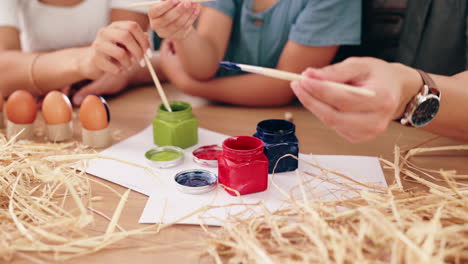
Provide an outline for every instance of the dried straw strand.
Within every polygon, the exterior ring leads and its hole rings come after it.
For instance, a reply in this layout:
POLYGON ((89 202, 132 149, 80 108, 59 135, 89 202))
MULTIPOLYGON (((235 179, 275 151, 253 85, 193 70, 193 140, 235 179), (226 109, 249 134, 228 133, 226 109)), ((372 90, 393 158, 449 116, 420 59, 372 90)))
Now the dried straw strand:
MULTIPOLYGON (((424 179, 427 173, 411 166, 410 158, 416 155, 442 151, 465 150, 466 146, 450 146, 448 147, 426 148, 411 150, 407 153, 402 153, 398 147, 395 148, 395 162, 382 160, 383 164, 394 172, 397 183, 384 192, 361 189, 366 184, 346 185, 347 188, 354 188, 360 195, 353 198, 336 201, 316 201, 309 199, 304 186, 299 187, 302 199, 290 199, 288 207, 276 212, 263 211, 263 216, 231 219, 221 230, 210 234, 211 238, 207 243, 206 254, 212 257, 216 263, 257 263, 266 261, 260 257, 265 255, 274 263, 468 263, 468 189, 466 185, 455 180, 458 176, 455 171, 436 172, 440 176, 432 175, 449 187, 440 186, 424 179), (428 192, 421 191, 407 192, 403 190, 402 177, 409 177, 430 189, 428 192)), ((318 175, 302 172, 304 183, 326 179, 325 175, 318 175)))

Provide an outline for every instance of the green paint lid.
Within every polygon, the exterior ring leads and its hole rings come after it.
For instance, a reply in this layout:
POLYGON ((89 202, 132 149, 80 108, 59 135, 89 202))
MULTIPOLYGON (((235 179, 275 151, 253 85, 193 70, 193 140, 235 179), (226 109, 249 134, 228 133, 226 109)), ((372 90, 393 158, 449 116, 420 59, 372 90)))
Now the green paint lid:
POLYGON ((184 159, 184 150, 178 147, 174 146, 163 146, 148 150, 145 154, 145 157, 149 165, 156 168, 168 168, 177 166, 183 163, 184 159))

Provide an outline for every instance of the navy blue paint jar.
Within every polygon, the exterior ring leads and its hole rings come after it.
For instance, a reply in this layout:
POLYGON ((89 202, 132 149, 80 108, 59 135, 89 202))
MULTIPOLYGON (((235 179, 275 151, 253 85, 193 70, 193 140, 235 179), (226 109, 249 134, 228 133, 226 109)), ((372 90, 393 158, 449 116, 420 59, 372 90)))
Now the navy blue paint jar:
MULTIPOLYGON (((273 173, 273 170, 277 161, 286 154, 290 154, 298 157, 299 151, 299 146, 297 137, 295 135, 295 125, 289 121, 277 119, 272 119, 268 120, 265 120, 257 124, 257 133, 253 135, 264 142, 264 152, 269 161, 269 173, 273 173)), ((298 160, 292 157, 286 157, 280 160, 275 170, 275 173, 280 172, 295 171, 298 167, 298 160)))

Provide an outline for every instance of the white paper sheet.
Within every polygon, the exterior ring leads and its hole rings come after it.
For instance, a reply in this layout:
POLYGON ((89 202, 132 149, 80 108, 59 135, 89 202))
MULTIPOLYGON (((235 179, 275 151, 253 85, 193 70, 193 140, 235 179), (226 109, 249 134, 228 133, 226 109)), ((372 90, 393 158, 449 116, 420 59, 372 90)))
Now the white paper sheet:
MULTIPOLYGON (((86 171, 88 173, 131 189, 149 196, 152 193, 158 191, 166 184, 171 183, 175 174, 183 170, 201 168, 206 169, 200 166, 193 161, 193 157, 191 153, 200 146, 216 144, 220 145, 227 136, 201 128, 199 130, 199 143, 195 146, 185 149, 185 160, 183 165, 177 167, 166 169, 154 169, 160 176, 156 177, 142 169, 112 160, 100 159, 90 161, 86 171)), ((153 142, 153 134, 151 126, 141 132, 101 152, 101 155, 113 157, 141 165, 151 166, 144 156, 145 152, 150 149, 156 147, 153 142)), ((216 172, 216 169, 207 169, 216 172)))
MULTIPOLYGON (((86 171, 91 174, 150 196, 144 211, 140 219, 139 223, 165 223, 177 221, 186 224, 196 224, 221 225, 228 216, 245 210, 246 206, 231 206, 227 208, 218 208, 212 209, 202 214, 197 214, 187 218, 183 218, 198 209, 207 206, 223 206, 233 204, 253 204, 261 202, 272 212, 286 205, 283 201, 291 194, 298 199, 302 199, 302 193, 298 187, 299 183, 311 180, 313 176, 292 172, 277 174, 270 178, 268 191, 237 197, 230 196, 220 187, 209 193, 198 195, 193 195, 181 193, 175 188, 174 175, 180 171, 190 169, 205 169, 217 173, 217 168, 211 169, 202 167, 193 161, 192 151, 198 147, 204 145, 221 144, 227 136, 204 129, 199 129, 199 144, 185 150, 185 164, 174 168, 164 169, 154 169, 158 174, 157 178, 143 169, 111 160, 100 159, 91 161, 86 171), (279 186, 282 191, 275 187, 273 182, 279 186)), ((360 182, 367 183, 372 183, 379 186, 386 186, 385 179, 377 158, 371 157, 343 156, 315 156, 301 154, 299 159, 318 165, 323 168, 340 172, 360 182)), ((105 150, 101 154, 143 165, 149 165, 143 154, 149 149, 155 147, 153 143, 152 127, 150 126, 140 133, 105 150)), ((322 179, 316 179, 303 185, 309 199, 335 200, 347 196, 356 195, 343 185, 331 183, 322 179)), ((315 175, 321 175, 325 173, 301 161, 299 167, 299 171, 311 172, 315 175)), ((351 183, 334 174, 329 173, 325 176, 332 180, 338 180, 342 182, 351 183)), ((254 208, 249 214, 260 208, 254 208)))
MULTIPOLYGON (((371 183, 378 186, 387 186, 378 158, 368 157, 346 156, 314 156, 301 154, 299 171, 311 172, 315 175, 321 175, 326 174, 327 179, 318 179, 312 180, 315 176, 292 172, 270 175, 269 187, 267 191, 238 197, 231 196, 220 187, 210 193, 198 195, 191 195, 178 192, 172 182, 152 194, 140 219, 139 223, 168 223, 176 221, 183 224, 194 224, 221 225, 228 216, 240 213, 246 210, 246 206, 241 205, 215 208, 199 214, 184 218, 196 210, 205 206, 222 206, 236 204, 255 204, 260 202, 271 211, 278 210, 287 205, 284 201, 289 199, 291 194, 297 199, 303 200, 303 195, 299 187, 301 182, 308 200, 336 200, 357 195, 341 184, 331 184, 330 180, 351 184, 355 187, 366 189, 332 173, 326 173, 302 161, 307 161, 319 165, 323 168, 340 172, 362 183, 371 183)), ((248 211, 243 216, 260 211, 260 207, 250 206, 248 211)))

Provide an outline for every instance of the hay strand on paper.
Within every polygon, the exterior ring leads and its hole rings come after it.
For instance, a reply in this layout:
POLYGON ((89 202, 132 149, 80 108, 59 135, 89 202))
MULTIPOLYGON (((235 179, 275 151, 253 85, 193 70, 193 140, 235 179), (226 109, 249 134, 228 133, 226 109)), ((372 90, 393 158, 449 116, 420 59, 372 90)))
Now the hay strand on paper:
MULTIPOLYGON (((418 167, 409 160, 416 155, 446 151, 467 151, 467 145, 454 147, 420 148, 402 152, 395 147, 395 161, 382 160, 383 165, 394 172, 397 184, 386 189, 373 188, 371 184, 356 182, 345 175, 323 169, 321 174, 315 174, 305 171, 295 175, 304 182, 297 189, 300 196, 294 196, 280 188, 289 206, 273 213, 260 203, 246 205, 246 212, 260 208, 262 213, 246 218, 241 215, 232 215, 221 230, 214 232, 204 228, 207 233, 206 252, 216 263, 468 263, 468 185, 455 180, 466 177, 454 171, 433 171, 418 167), (342 178, 333 182, 337 189, 352 189, 353 197, 334 201, 314 200, 314 190, 307 187, 311 181, 330 181, 329 173, 342 178), (418 191, 410 192, 403 190, 403 179, 411 179, 428 188, 428 192, 418 191), (430 172, 432 179, 437 179, 437 184, 427 179, 430 172)), ((97 252, 133 235, 153 235, 176 223, 126 230, 118 224, 121 214, 125 212, 125 203, 130 193, 119 194, 114 189, 111 193, 121 196, 111 216, 93 209, 93 203, 107 197, 93 197, 90 182, 94 180, 69 167, 78 160, 87 161, 94 158, 113 158, 85 152, 75 143, 59 144, 45 144, 9 141, 0 133, 0 261, 5 262, 19 257, 33 263, 48 263, 53 260, 61 261, 97 252), (107 227, 98 234, 88 234, 85 229, 93 222, 96 215, 109 221, 107 227), (72 208, 64 206, 71 203, 72 208)), ((212 205, 197 209, 188 216, 213 209, 212 205)), ((134 166, 141 166, 124 161, 116 160, 134 166)), ((149 245, 151 250, 158 250, 154 245, 149 245)))
POLYGON ((358 190, 359 195, 354 198, 337 201, 299 200, 289 199, 287 208, 277 212, 270 212, 264 207, 262 216, 233 219, 225 224, 221 231, 210 233, 211 238, 207 243, 206 253, 217 263, 422 263, 468 263, 468 196, 468 185, 454 181, 458 175, 453 171, 444 172, 442 179, 446 186, 436 185, 424 179, 423 175, 411 167, 409 158, 417 154, 440 151, 466 150, 467 146, 446 147, 414 149, 402 154, 396 147, 395 162, 381 160, 389 169, 394 170, 397 184, 391 186, 384 192, 377 192, 358 190), (429 188, 429 192, 406 192, 402 189, 401 180, 402 176, 409 177, 429 188))

